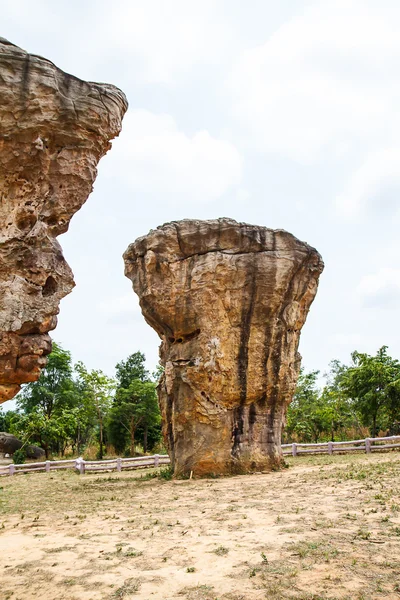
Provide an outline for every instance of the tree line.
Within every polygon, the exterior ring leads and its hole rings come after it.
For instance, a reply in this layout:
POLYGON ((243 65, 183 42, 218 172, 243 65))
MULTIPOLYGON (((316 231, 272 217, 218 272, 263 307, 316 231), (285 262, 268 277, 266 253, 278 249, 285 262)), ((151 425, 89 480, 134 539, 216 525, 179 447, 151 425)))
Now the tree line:
MULTIPOLYGON (((72 454, 79 455, 90 446, 96 445, 98 458, 104 458, 106 444, 112 445, 118 454, 134 456, 139 443, 144 453, 153 449, 161 441, 161 418, 157 400, 156 387, 162 368, 152 374, 145 368, 145 355, 138 351, 116 364, 115 378, 110 378, 100 370, 88 370, 81 361, 73 365, 70 353, 54 342, 53 349, 38 381, 25 385, 17 398, 16 411, 0 412, 0 430, 13 433, 27 444, 35 444, 44 449, 47 459, 52 455, 64 455, 67 450, 72 454)), ((400 362, 388 354, 387 347, 383 345, 374 356, 356 351, 352 353, 350 365, 346 365, 336 360, 332 361, 322 387, 319 371, 301 371, 293 399, 288 408, 283 443, 302 442, 340 441, 369 436, 400 434, 400 362)))
POLYGON ((97 445, 97 458, 104 458, 106 444, 112 444, 118 454, 134 455, 136 443, 141 444, 144 454, 159 442, 161 437, 161 418, 156 395, 156 384, 161 370, 151 375, 145 366, 144 353, 136 352, 117 364, 115 378, 110 378, 100 370, 89 370, 81 361, 73 365, 71 353, 54 342, 52 351, 38 381, 26 384, 16 398, 18 408, 14 411, 0 412, 0 431, 7 431, 19 437, 24 443, 35 444, 43 448, 47 459, 52 455, 64 455, 67 450, 74 455, 79 455, 90 445, 97 445))
POLYGON ((316 443, 323 441, 338 441, 370 436, 375 437, 380 434, 389 435, 400 435, 400 362, 388 355, 387 346, 382 346, 374 356, 356 351, 352 353, 350 365, 346 365, 336 360, 331 362, 329 371, 325 376, 326 384, 321 388, 319 384, 319 371, 306 372, 301 370, 293 400, 288 409, 286 426, 284 430, 283 441, 287 443, 295 442, 316 443))

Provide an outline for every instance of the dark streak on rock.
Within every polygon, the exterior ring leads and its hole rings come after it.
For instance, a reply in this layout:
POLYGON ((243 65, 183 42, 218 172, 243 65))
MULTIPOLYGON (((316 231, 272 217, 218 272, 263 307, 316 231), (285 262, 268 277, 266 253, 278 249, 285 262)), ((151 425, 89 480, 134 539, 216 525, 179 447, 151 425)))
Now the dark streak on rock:
POLYGON ((247 394, 248 349, 251 326, 251 320, 254 310, 256 291, 256 283, 257 269, 255 264, 253 264, 250 281, 247 283, 251 287, 248 304, 243 305, 241 326, 240 341, 238 356, 238 375, 240 394, 239 399, 240 403, 234 412, 233 437, 232 456, 238 455, 240 440, 244 430, 244 410, 247 394))
POLYGON ((23 62, 22 78, 21 83, 21 96, 24 100, 28 92, 29 87, 30 67, 30 61, 31 55, 27 54, 23 62))

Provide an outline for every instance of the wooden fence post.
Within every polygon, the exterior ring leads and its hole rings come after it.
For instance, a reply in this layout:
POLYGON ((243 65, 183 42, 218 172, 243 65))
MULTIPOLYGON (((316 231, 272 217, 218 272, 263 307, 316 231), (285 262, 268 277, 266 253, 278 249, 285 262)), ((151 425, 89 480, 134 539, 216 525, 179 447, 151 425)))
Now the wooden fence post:
POLYGON ((122 468, 122 462, 121 458, 117 458, 117 472, 121 472, 122 468))
POLYGON ((154 455, 154 467, 158 467, 159 465, 159 458, 160 458, 158 454, 154 455))
POLYGON ((292 454, 294 457, 297 456, 297 445, 296 443, 292 443, 292 454))
POLYGON ((76 459, 75 464, 75 468, 80 471, 78 472, 82 475, 85 474, 85 462, 83 458, 81 457, 80 457, 76 459))
POLYGON ((15 466, 12 462, 9 466, 9 476, 14 475, 15 471, 15 466))
POLYGON ((329 441, 331 442, 328 442, 328 454, 333 454, 333 442, 329 441))
POLYGON ((366 438, 365 441, 365 445, 366 453, 371 453, 371 440, 370 438, 366 438))
POLYGON ((51 464, 50 461, 46 461, 45 468, 46 472, 50 472, 50 468, 51 464))

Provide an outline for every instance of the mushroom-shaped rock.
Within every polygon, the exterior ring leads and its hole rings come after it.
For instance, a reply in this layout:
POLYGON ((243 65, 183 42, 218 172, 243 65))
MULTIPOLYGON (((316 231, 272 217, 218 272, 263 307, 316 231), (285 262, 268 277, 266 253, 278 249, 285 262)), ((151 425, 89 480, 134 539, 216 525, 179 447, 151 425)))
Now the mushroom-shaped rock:
POLYGON ((0 403, 14 396, 21 383, 36 380, 51 348, 51 342, 47 333, 55 327, 60 300, 71 291, 74 285, 72 272, 64 258, 56 236, 67 231, 70 219, 87 199, 97 174, 96 164, 111 146, 110 140, 119 134, 123 116, 127 108, 126 98, 119 89, 111 85, 85 82, 60 70, 49 60, 28 53, 0 37, 0 333, 0 403))
POLYGON ((145 318, 161 337, 160 357, 165 370, 158 387, 159 398, 163 419, 163 432, 175 475, 199 475, 259 471, 277 467, 282 463, 281 434, 287 407, 293 395, 300 367, 300 356, 297 351, 301 329, 316 293, 323 262, 317 251, 285 231, 250 225, 224 218, 210 221, 186 220, 165 224, 130 245, 124 255, 125 273, 131 280, 145 318))

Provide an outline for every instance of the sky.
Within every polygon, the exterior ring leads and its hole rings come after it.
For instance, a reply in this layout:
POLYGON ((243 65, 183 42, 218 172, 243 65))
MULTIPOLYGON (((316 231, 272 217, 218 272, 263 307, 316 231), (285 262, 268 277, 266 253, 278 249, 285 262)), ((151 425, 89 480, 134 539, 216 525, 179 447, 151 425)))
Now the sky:
POLYGON ((61 303, 58 328, 52 334, 55 340, 88 366, 113 375, 115 364, 137 350, 144 352, 151 371, 158 362, 159 337, 144 321, 130 281, 124 277, 122 255, 128 244, 157 226, 176 219, 229 217, 240 221, 287 230, 319 250, 325 263, 319 289, 302 332, 300 347, 304 368, 325 372, 332 358, 348 363, 352 350, 374 353, 384 344, 392 355, 400 359, 400 240, 399 236, 400 148, 400 3, 396 0, 248 0, 95 0, 0 0, 2 36, 32 53, 42 55, 67 72, 86 80, 113 83, 124 91, 130 104, 121 133, 108 155, 101 160, 93 192, 59 240, 75 275, 76 287, 61 303))

